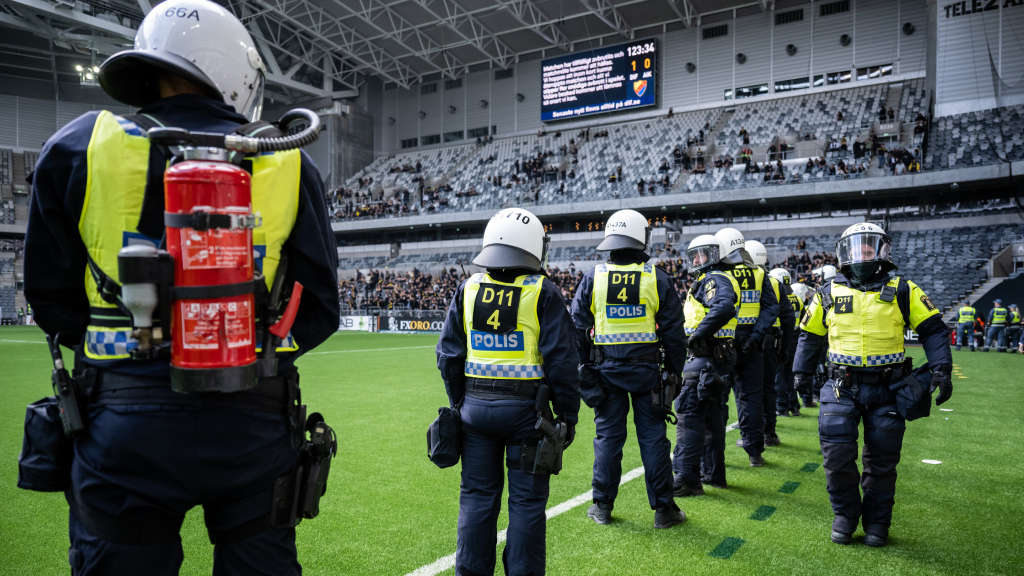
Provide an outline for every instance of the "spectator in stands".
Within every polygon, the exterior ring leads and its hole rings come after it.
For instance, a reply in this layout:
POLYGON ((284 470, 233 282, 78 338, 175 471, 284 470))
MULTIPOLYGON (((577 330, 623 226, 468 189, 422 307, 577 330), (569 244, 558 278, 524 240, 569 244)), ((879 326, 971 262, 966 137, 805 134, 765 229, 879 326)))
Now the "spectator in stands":
POLYGON ((779 145, 779 160, 783 160, 788 158, 788 152, 790 148, 784 140, 782 140, 779 145))
POLYGON ((885 123, 888 115, 887 111, 884 105, 885 104, 883 104, 879 111, 878 115, 880 124, 881 123, 885 123))
POLYGON ((842 122, 844 121, 844 117, 841 111, 838 111, 836 117, 836 122, 842 122))
POLYGON ((843 151, 848 151, 848 146, 847 137, 843 136, 840 141, 840 150, 843 151))
POLYGON ((666 189, 670 188, 671 184, 669 175, 668 174, 664 174, 661 181, 661 186, 666 189))
POLYGON ((808 159, 807 163, 805 166, 805 173, 809 174, 813 172, 814 170, 814 163, 812 159, 808 159))
POLYGON ((860 142, 859 138, 856 138, 853 144, 852 149, 854 155, 854 159, 860 159, 863 155, 863 143, 860 142))
POLYGON ((769 146, 768 151, 768 161, 772 162, 776 162, 777 152, 777 148, 774 143, 769 146))
POLYGON ((696 160, 697 164, 702 165, 704 164, 704 152, 702 148, 698 147, 697 151, 696 160))
POLYGON ((743 144, 745 145, 749 145, 750 141, 748 132, 745 128, 741 126, 741 129, 739 133, 740 136, 743 140, 743 144))
POLYGON ((621 180, 622 178, 622 166, 618 165, 616 169, 617 180, 621 180))
POLYGON ((676 166, 682 164, 682 151, 679 145, 676 145, 672 152, 673 158, 673 162, 676 166))
POLYGON ((673 118, 674 112, 673 114, 673 109, 671 106, 668 111, 667 118, 669 119, 673 118))
POLYGON ((574 179, 576 178, 576 173, 574 168, 572 169, 571 169, 568 175, 569 178, 574 179))
POLYGON ((618 181, 618 177, 615 171, 613 171, 610 175, 608 179, 609 184, 610 183, 617 183, 618 181))
POLYGON ((747 165, 749 165, 753 153, 752 149, 748 146, 744 146, 741 150, 740 155, 740 163, 747 165))
POLYGON ((700 129, 698 133, 698 140, 700 145, 704 145, 705 133, 703 129, 700 129))
POLYGON ((418 159, 415 166, 415 172, 418 174, 422 172, 422 165, 421 163, 418 159))
POLYGON ((919 111, 915 119, 915 123, 918 125, 921 125, 927 121, 926 117, 923 113, 919 111))
POLYGON ((693 171, 694 174, 706 174, 706 171, 703 162, 698 162, 695 169, 693 171))
POLYGON ((663 159, 663 160, 658 170, 662 173, 667 173, 670 169, 670 167, 667 159, 663 159))
POLYGON ((641 178, 637 183, 639 195, 643 196, 644 195, 644 191, 645 185, 646 183, 642 177, 641 178))
POLYGON ((891 122, 895 120, 895 114, 894 109, 890 107, 887 111, 887 116, 889 121, 891 122))

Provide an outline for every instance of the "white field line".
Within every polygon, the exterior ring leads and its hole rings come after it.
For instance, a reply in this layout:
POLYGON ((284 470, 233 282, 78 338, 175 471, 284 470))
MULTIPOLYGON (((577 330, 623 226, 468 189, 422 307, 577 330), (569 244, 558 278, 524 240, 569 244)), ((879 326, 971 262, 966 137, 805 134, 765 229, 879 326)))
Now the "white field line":
MULTIPOLYGON (((405 576, 434 576, 455 566, 455 553, 448 556, 441 558, 410 573, 405 576)), ((546 510, 546 519, 550 520, 555 517, 592 500, 594 491, 590 490, 571 499, 546 510)), ((628 472, 621 477, 620 486, 644 474, 644 467, 640 466, 628 472)), ((497 535, 497 545, 502 544, 506 539, 506 530, 501 530, 497 535)))
POLYGON ((401 350, 408 349, 412 349, 435 348, 435 346, 426 346, 401 347, 387 348, 368 349, 354 350, 343 350, 333 351, 311 352, 304 354, 307 355, 316 355, 327 354, 348 353, 367 352, 386 351, 401 350))
POLYGON ((0 342, 15 343, 23 343, 42 344, 46 344, 46 342, 44 341, 28 341, 18 340, 0 339, 0 342))
POLYGON ((729 432, 734 430, 739 429, 739 423, 738 421, 728 425, 726 428, 726 432, 729 432))

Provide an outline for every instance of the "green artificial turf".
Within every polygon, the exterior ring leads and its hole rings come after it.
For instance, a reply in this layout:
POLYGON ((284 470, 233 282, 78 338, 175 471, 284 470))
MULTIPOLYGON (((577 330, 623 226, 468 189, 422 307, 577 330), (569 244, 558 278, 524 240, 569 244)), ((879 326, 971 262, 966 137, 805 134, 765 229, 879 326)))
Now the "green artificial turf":
MULTIPOLYGON (((802 417, 778 419, 782 446, 767 449, 765 468, 750 469, 744 451, 735 446, 736 430, 727 435, 728 491, 707 487, 705 496, 678 500, 689 521, 670 530, 655 530, 642 477, 622 485, 610 526, 598 526, 585 517, 586 503, 548 521, 547 571, 551 575, 690 574, 901 574, 1021 574, 1023 561, 1024 460, 1019 456, 1024 442, 1024 356, 966 351, 955 354, 954 398, 929 418, 908 423, 889 548, 866 548, 859 532, 852 547, 833 545, 828 538, 831 518, 816 432, 816 410, 805 410, 802 417), (922 459, 941 460, 941 465, 923 464, 922 459)), ((321 412, 338 433, 339 448, 319 517, 297 527, 299 556, 307 574, 403 575, 455 552, 460 467, 439 470, 426 459, 425 430, 447 400, 436 369, 433 348, 437 336, 340 333, 300 361, 304 402, 313 410, 321 412)), ((33 327, 0 327, 0 380, 4 394, 0 415, 0 574, 67 574, 67 507, 62 495, 29 492, 15 488, 25 405, 49 394, 49 363, 41 332, 33 327)), ((594 430, 592 412, 584 406, 575 444, 565 453, 563 473, 552 478, 549 508, 590 490, 594 430)), ((210 574, 213 556, 198 508, 189 514, 181 533, 186 557, 181 574, 210 574)), ((642 466, 631 424, 623 459, 623 472, 642 466)), ((507 524, 507 509, 499 520, 499 529, 507 524)))

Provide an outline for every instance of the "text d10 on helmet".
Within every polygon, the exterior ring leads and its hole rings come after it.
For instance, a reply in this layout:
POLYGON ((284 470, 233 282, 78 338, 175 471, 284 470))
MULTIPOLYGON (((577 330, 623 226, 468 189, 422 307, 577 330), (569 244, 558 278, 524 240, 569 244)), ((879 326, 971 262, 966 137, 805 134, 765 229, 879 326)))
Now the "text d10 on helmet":
POLYGON ((774 268, 768 274, 782 284, 789 285, 791 284, 791 276, 788 270, 780 268, 774 268))
POLYGON ((841 267, 856 263, 879 262, 890 262, 892 242, 890 236, 879 226, 869 223, 860 223, 849 227, 842 234, 836 245, 836 254, 841 267))
POLYGON ((160 98, 158 79, 161 72, 169 72, 193 83, 214 99, 228 104, 251 121, 257 120, 261 114, 266 68, 247 29, 230 11, 208 0, 177 0, 162 3, 154 7, 143 20, 136 35, 134 49, 120 52, 108 58, 101 66, 98 83, 116 101, 135 107, 144 107, 160 98))
POLYGON ((744 247, 751 257, 754 263, 759 266, 767 266, 768 259, 767 256, 767 249, 761 242, 754 240, 749 240, 744 242, 744 247))
POLYGON ((646 217, 635 210, 619 210, 611 216, 605 226, 605 238, 597 248, 598 251, 610 251, 623 249, 646 250, 649 244, 651 230, 646 217))
POLYGON ((482 251, 473 259, 473 264, 487 269, 514 268, 521 268, 538 271, 545 265, 549 238, 545 233, 543 225, 535 215, 526 210, 518 208, 507 208, 496 213, 489 222, 484 233, 482 251))
POLYGON ((715 264, 721 261, 722 253, 722 245, 720 239, 712 235, 702 235, 693 239, 690 243, 686 251, 685 256, 686 262, 691 269, 702 273, 715 264))

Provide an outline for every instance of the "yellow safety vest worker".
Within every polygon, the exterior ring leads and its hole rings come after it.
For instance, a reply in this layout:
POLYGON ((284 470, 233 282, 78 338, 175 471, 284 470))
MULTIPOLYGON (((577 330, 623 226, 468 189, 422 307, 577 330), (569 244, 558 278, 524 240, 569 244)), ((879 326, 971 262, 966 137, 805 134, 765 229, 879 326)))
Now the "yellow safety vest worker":
POLYGON ((1017 311, 1010 310, 1010 324, 1015 325, 1019 324, 1021 320, 1021 317, 1017 311))
POLYGON ((958 323, 973 323, 976 315, 976 309, 970 306, 964 306, 959 309, 959 314, 958 323))
POLYGON ((993 309, 992 321, 991 324, 994 325, 1006 325, 1007 309, 1002 307, 997 307, 993 309))
MULTIPOLYGON (((698 284, 704 281, 708 275, 716 275, 727 279, 732 285, 736 298, 734 305, 739 312, 740 306, 740 287, 735 278, 730 274, 718 271, 712 271, 699 277, 688 292, 684 305, 684 326, 685 332, 688 336, 694 333, 707 314, 710 308, 705 302, 709 302, 715 298, 715 284, 711 282, 705 284, 704 302, 698 299, 695 295, 698 290, 698 284)), ((734 339, 738 320, 735 316, 714 334, 714 338, 734 339)))
POLYGON ((655 317, 660 305, 657 287, 657 280, 653 262, 626 265, 602 264, 595 269, 591 308, 595 321, 594 344, 607 345, 658 342, 655 317))
POLYGON ((537 308, 544 278, 541 274, 518 276, 513 283, 500 282, 483 273, 476 273, 468 280, 464 289, 463 311, 468 347, 464 374, 471 377, 495 379, 538 379, 544 377, 543 362, 538 346, 540 327, 537 308))
POLYGON ((834 282, 819 289, 812 300, 801 326, 805 331, 821 336, 827 335, 829 340, 828 360, 834 364, 862 367, 884 366, 902 362, 905 356, 904 329, 907 325, 914 329, 923 321, 941 313, 916 284, 894 277, 879 291, 861 291, 834 282), (898 297, 901 282, 909 288, 908 310, 901 310, 898 297))
MULTIPOLYGON (((140 243, 158 244, 159 239, 147 238, 137 230, 145 194, 150 147, 144 132, 130 120, 102 111, 97 117, 87 151, 87 186, 78 228, 89 255, 103 273, 113 280, 118 278, 118 252, 125 246, 140 243)), ((266 216, 261 226, 253 230, 254 250, 261 258, 256 259, 269 289, 277 269, 282 246, 292 231, 297 215, 299 201, 301 158, 299 150, 258 155, 252 158, 252 210, 266 216)), ((85 353, 88 358, 100 360, 126 359, 137 344, 131 336, 130 320, 114 305, 100 298, 94 277, 88 268, 84 270, 86 291, 90 306, 90 320, 87 329, 85 353)), ((277 351, 296 351, 299 347, 289 334, 277 351)))
POLYGON ((795 327, 799 328, 804 310, 804 304, 803 299, 794 293, 790 292, 788 296, 795 313, 795 327))
POLYGON ((735 267, 730 271, 741 289, 740 301, 741 305, 738 320, 739 326, 753 327, 760 315, 760 302, 765 273, 760 267, 751 268, 742 264, 735 267))

